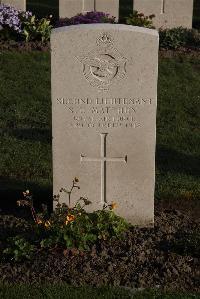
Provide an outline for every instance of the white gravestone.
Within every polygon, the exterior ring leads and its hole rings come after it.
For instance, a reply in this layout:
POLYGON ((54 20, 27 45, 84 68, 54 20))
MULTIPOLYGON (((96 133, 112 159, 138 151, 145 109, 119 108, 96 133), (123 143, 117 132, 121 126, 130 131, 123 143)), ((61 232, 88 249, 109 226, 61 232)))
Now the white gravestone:
POLYGON ((156 16, 153 20, 153 25, 157 28, 170 28, 181 27, 192 28, 193 8, 193 0, 133 0, 133 9, 145 14, 145 16, 153 14, 156 16))
POLYGON ((118 20, 119 14, 119 0, 59 0, 59 12, 60 18, 66 18, 66 17, 70 18, 80 13, 85 13, 89 11, 98 11, 108 13, 112 16, 116 17, 116 20, 118 20))
MULTIPOLYGON (((102 209, 104 203, 116 202, 118 206, 116 212, 132 223, 145 226, 153 223, 154 215, 155 150, 156 136, 157 71, 158 65, 158 31, 143 28, 123 25, 105 24, 95 24, 64 27, 53 30, 51 38, 52 56, 52 106, 53 128, 53 170, 54 194, 58 194, 61 187, 70 186, 74 177, 79 177, 81 189, 75 191, 73 198, 74 201, 81 196, 87 196, 92 202, 90 210, 102 209)), ((61 192, 61 200, 66 201, 61 192)))
POLYGON ((1 3, 2 4, 7 4, 14 7, 18 10, 26 11, 26 0, 2 0, 1 3))

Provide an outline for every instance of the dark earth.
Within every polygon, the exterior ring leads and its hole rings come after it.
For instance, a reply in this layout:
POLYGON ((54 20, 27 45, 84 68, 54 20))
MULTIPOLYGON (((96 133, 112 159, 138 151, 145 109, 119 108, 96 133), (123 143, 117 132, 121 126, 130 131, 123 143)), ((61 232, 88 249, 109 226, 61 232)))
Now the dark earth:
POLYGON ((45 51, 50 51, 50 42, 42 43, 44 42, 38 41, 33 41, 27 42, 23 41, 19 42, 12 40, 4 40, 0 39, 0 51, 6 51, 4 50, 10 51, 27 52, 38 51, 47 52, 45 51))
MULTIPOLYGON (((0 51, 6 51, 4 50, 10 51, 27 52, 38 51, 45 52, 49 52, 50 50, 50 42, 46 42, 44 43, 40 41, 32 41, 28 42, 22 41, 6 40, 0 39, 0 51)), ((198 47, 194 47, 190 46, 192 47, 180 47, 176 50, 160 48, 159 55, 161 57, 167 58, 176 57, 181 55, 182 56, 184 55, 191 58, 198 58, 200 55, 200 48, 198 47)))
MULTIPOLYGON (((132 227, 129 231, 124 234, 124 238, 120 240, 105 241, 93 246, 90 252, 80 252, 76 249, 72 250, 68 250, 63 248, 55 248, 49 251, 39 250, 31 261, 15 262, 0 258, 0 265, 1 281, 13 283, 40 283, 48 282, 53 283, 66 282, 74 286, 85 285, 98 286, 105 285, 124 286, 134 288, 142 288, 155 287, 175 291, 200 292, 200 228, 199 223, 200 205, 199 201, 178 201, 174 202, 166 201, 158 201, 156 204, 155 215, 155 228, 142 228, 132 227)), ((23 219, 13 216, 0 215, 0 249, 6 236, 15 235, 24 231, 31 234, 31 226, 23 219)))

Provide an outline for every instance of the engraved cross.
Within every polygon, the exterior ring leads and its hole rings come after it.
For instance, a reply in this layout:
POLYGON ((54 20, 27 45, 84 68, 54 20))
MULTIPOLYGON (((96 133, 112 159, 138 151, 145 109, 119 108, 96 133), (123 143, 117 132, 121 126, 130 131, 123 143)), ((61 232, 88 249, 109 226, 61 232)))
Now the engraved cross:
POLYGON ((101 203, 103 204, 107 202, 106 195, 106 170, 107 162, 122 162, 127 163, 127 155, 124 157, 107 157, 106 148, 106 140, 108 133, 100 133, 101 141, 101 153, 99 158, 92 158, 84 156, 81 153, 80 158, 80 162, 101 162, 101 203))
POLYGON ((165 12, 166 0, 161 0, 161 14, 164 14, 165 12))

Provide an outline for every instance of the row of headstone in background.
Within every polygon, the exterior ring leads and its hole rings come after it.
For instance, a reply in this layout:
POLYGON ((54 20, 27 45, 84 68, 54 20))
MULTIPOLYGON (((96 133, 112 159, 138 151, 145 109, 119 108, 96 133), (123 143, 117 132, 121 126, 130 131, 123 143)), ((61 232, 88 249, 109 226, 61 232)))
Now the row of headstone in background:
MULTIPOLYGON (((144 226, 152 224, 154 220, 155 153, 156 129, 157 80, 158 70, 158 31, 154 30, 125 25, 111 24, 91 24, 58 28, 53 30, 51 38, 52 68, 52 88, 53 170, 54 194, 58 194, 61 187, 70 186, 74 177, 79 177, 81 189, 76 189, 72 197, 73 203, 81 196, 88 197, 92 204, 89 210, 96 210, 101 209, 105 203, 110 204, 113 200, 118 206, 116 212, 127 219, 130 223, 144 226)), ((61 193, 61 199, 64 203, 67 199, 61 193)))
POLYGON ((26 9, 26 0, 1 0, 0 3, 3 4, 8 4, 14 7, 19 10, 25 11, 26 9))
POLYGON ((119 14, 119 0, 59 0, 59 12, 60 18, 64 18, 66 17, 70 18, 79 13, 84 13, 90 11, 98 11, 108 13, 112 16, 116 17, 116 20, 118 20, 119 14))
MULTIPOLYGON (((156 16, 153 21, 155 28, 168 28, 181 27, 192 28, 193 10, 193 0, 133 0, 133 9, 148 15, 154 14, 156 16)), ((89 11, 102 11, 108 13, 113 16, 118 20, 119 14, 119 0, 59 0, 59 12, 60 18, 71 17, 79 13, 83 13, 89 11)), ((15 6, 17 9, 26 10, 26 0, 1 0, 1 3, 8 4, 15 6)))
POLYGON ((173 28, 181 26, 187 28, 192 28, 193 10, 193 0, 133 0, 134 9, 145 14, 143 15, 149 15, 153 14, 156 16, 153 21, 155 28, 173 28))
MULTIPOLYGON (((193 0, 133 0, 133 9, 146 15, 150 15, 154 14, 155 18, 153 19, 153 23, 156 28, 168 28, 181 27, 192 28, 193 10, 193 0)), ((61 18, 67 17, 71 17, 79 13, 83 13, 87 11, 93 11, 93 10, 106 12, 113 16, 118 20, 119 14, 119 0, 59 0, 59 13, 61 18)))

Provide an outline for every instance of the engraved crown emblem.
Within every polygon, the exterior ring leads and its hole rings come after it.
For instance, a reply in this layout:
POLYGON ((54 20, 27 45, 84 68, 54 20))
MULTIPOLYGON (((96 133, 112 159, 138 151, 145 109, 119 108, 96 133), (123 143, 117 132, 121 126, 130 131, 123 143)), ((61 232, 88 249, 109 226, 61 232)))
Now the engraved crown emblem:
POLYGON ((113 39, 108 33, 102 33, 104 34, 100 35, 101 36, 97 38, 97 45, 100 46, 107 47, 112 45, 114 40, 113 39))

